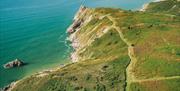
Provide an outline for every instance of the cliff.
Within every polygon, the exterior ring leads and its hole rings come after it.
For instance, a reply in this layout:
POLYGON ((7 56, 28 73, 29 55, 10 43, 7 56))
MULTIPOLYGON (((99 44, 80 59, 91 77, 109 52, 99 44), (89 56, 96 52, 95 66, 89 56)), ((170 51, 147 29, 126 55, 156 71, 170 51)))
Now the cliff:
MULTIPOLYGON (((180 78, 180 34, 179 30, 180 28, 180 19, 179 15, 173 13, 167 12, 160 12, 161 10, 154 12, 148 9, 144 12, 138 11, 127 11, 119 9, 105 8, 99 8, 93 9, 82 6, 76 15, 73 23, 68 29, 69 36, 68 40, 72 42, 72 46, 74 50, 71 56, 73 63, 51 72, 45 75, 41 76, 34 75, 19 81, 13 88, 12 91, 180 91, 180 78)), ((168 3, 180 5, 178 3, 174 3, 175 0, 173 0, 168 3)), ((150 8, 152 4, 148 6, 150 8)))

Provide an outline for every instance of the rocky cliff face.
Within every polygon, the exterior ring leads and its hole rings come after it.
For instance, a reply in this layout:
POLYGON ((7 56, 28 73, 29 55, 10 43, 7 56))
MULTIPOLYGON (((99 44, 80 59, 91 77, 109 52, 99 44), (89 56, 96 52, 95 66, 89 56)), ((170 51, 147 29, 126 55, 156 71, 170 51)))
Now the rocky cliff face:
POLYGON ((77 62, 78 60, 78 54, 77 56, 76 52, 80 47, 81 45, 76 35, 76 34, 78 31, 79 29, 80 31, 81 26, 82 26, 87 22, 88 22, 86 18, 88 17, 86 17, 88 12, 89 11, 91 11, 89 9, 84 6, 81 6, 79 10, 76 14, 73 20, 73 22, 71 26, 67 29, 67 33, 69 33, 69 35, 68 40, 71 41, 71 46, 73 47, 74 51, 75 52, 71 53, 71 59, 73 62, 77 62))

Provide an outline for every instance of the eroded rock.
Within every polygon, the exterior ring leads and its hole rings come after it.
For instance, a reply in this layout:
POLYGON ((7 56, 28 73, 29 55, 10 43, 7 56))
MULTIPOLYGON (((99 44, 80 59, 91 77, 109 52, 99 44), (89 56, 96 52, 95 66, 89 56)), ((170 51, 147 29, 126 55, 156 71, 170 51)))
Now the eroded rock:
POLYGON ((12 61, 5 64, 4 67, 4 68, 9 69, 10 68, 19 67, 25 64, 25 63, 18 59, 16 59, 12 61))

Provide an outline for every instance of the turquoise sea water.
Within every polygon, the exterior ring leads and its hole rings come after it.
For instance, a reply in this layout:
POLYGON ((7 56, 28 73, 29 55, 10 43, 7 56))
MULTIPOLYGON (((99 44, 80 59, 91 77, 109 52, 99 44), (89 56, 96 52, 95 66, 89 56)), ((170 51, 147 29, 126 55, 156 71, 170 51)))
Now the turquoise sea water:
POLYGON ((67 28, 71 23, 73 17, 76 12, 81 4, 91 7, 110 7, 127 9, 138 9, 145 3, 152 1, 153 0, 73 0, 75 1, 69 0, 0 0, 0 88, 8 84, 13 81, 17 80, 34 73, 45 69, 57 67, 63 63, 67 63, 68 58, 70 50, 69 49, 65 42, 67 35, 65 32, 67 28), (4 69, 2 65, 17 58, 18 58, 29 64, 20 68, 8 69, 4 69))

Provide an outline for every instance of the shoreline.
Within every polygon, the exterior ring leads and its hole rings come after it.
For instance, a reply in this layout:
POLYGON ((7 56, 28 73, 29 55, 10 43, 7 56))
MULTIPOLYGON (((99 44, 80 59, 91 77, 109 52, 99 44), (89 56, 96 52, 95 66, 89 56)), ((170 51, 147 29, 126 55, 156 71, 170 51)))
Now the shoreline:
POLYGON ((82 5, 81 5, 79 9, 75 15, 73 19, 73 22, 72 23, 67 30, 67 32, 69 35, 67 38, 67 40, 71 42, 70 46, 71 46, 73 50, 70 54, 71 61, 74 63, 74 62, 78 62, 79 58, 77 54, 77 50, 81 47, 82 43, 81 45, 80 43, 76 36, 76 33, 80 28, 87 20, 84 20, 80 18, 81 15, 87 12, 88 8, 82 5))
POLYGON ((37 72, 33 73, 35 74, 29 75, 23 78, 16 81, 14 81, 7 85, 2 88, 0 88, 0 91, 11 91, 20 81, 21 83, 21 80, 34 76, 35 77, 43 77, 54 71, 56 71, 71 64, 73 64, 73 62, 69 62, 71 63, 60 64, 59 67, 58 67, 47 69, 42 70, 42 71, 37 72))
MULTIPOLYGON (((70 54, 70 62, 66 63, 64 63, 64 64, 57 67, 52 68, 48 69, 45 69, 41 71, 33 73, 33 74, 23 77, 23 78, 16 81, 14 81, 7 85, 1 88, 0 87, 0 91, 2 90, 3 91, 10 91, 15 87, 17 83, 26 78, 33 76, 38 77, 42 77, 47 75, 51 72, 56 71, 64 67, 66 67, 66 66, 74 63, 77 62, 78 58, 77 54, 76 56, 75 53, 78 46, 76 45, 80 43, 76 40, 75 35, 75 33, 74 33, 70 35, 66 38, 66 41, 70 41, 72 43, 68 46, 73 48, 73 50, 70 54)), ((74 19, 72 20, 77 21, 79 17, 78 17, 82 11, 85 11, 81 9, 85 8, 83 7, 85 6, 81 6, 77 13, 76 12, 74 19)), ((72 28, 75 23, 74 21, 67 30, 67 31, 72 28)))
MULTIPOLYGON (((69 44, 69 48, 70 47, 74 50, 72 51, 71 51, 69 56, 70 60, 70 62, 62 64, 60 64, 60 66, 54 68, 46 69, 45 69, 41 71, 33 73, 35 74, 29 75, 23 78, 16 81, 12 82, 8 85, 2 88, 0 88, 0 91, 2 90, 3 91, 10 91, 20 82, 24 79, 32 76, 39 77, 43 77, 54 71, 56 71, 60 69, 76 62, 78 62, 78 58, 79 59, 77 55, 76 54, 77 49, 80 47, 80 44, 77 38, 76 37, 76 31, 78 31, 80 26, 74 29, 75 32, 74 32, 67 37, 66 40, 67 41, 72 42, 69 44), (6 89, 6 90, 3 89, 7 88, 6 89)), ((80 20, 81 22, 81 25, 87 21, 83 21, 82 22, 79 18, 79 17, 81 14, 86 12, 87 8, 88 7, 82 6, 80 6, 80 7, 77 13, 76 13, 72 23, 67 30, 67 34, 69 29, 73 29, 73 26, 76 25, 77 21, 79 21, 80 20)))
POLYGON ((15 81, 4 87, 5 88, 0 89, 0 91, 2 90, 3 91, 11 91, 16 85, 20 80, 16 81, 15 81))
POLYGON ((0 91, 11 91, 11 89, 15 87, 17 83, 21 82, 21 80, 28 78, 32 76, 38 77, 42 77, 47 75, 51 72, 56 71, 62 68, 67 66, 68 65, 73 63, 74 62, 70 61, 69 57, 63 60, 65 61, 63 63, 59 63, 57 66, 53 66, 49 68, 50 67, 46 67, 42 69, 38 70, 40 71, 35 70, 37 71, 32 71, 24 76, 24 77, 21 78, 13 81, 8 84, 3 86, 4 87, 0 87, 0 91))

